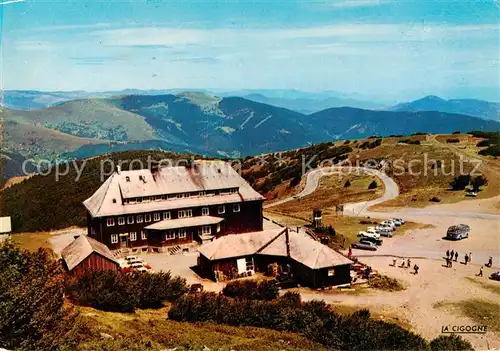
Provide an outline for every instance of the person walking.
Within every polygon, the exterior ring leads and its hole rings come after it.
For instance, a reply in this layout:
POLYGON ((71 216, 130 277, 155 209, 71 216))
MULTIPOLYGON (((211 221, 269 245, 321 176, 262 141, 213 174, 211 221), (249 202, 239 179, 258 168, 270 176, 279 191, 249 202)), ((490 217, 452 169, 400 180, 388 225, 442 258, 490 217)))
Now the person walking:
POLYGON ((481 265, 480 270, 477 276, 482 277, 483 277, 483 268, 481 265))
POLYGON ((419 267, 416 263, 414 266, 414 274, 417 275, 418 273, 419 267))
POLYGON ((452 250, 450 254, 450 259, 453 260, 454 254, 454 250, 452 250))
POLYGON ((449 262, 450 260, 448 256, 446 259, 446 265, 447 269, 449 266, 449 262))
POLYGON ((469 260, 469 256, 466 254, 465 253, 464 262, 466 266, 469 260))
POLYGON ((411 266, 411 262, 410 258, 408 258, 407 263, 407 268, 410 268, 411 266))
POLYGON ((448 258, 450 253, 448 249, 446 252, 446 257, 448 258))
POLYGON ((492 267, 492 257, 490 256, 487 264, 485 265, 490 268, 492 267))
POLYGON ((397 263, 397 258, 393 258, 393 266, 396 267, 397 263))
POLYGON ((459 256, 458 252, 455 252, 455 262, 457 262, 458 258, 458 254, 459 256))
POLYGON ((452 268, 452 260, 450 257, 449 264, 449 268, 452 268))
POLYGON ((470 251, 469 256, 469 257, 468 261, 471 262, 472 260, 472 254, 470 251))

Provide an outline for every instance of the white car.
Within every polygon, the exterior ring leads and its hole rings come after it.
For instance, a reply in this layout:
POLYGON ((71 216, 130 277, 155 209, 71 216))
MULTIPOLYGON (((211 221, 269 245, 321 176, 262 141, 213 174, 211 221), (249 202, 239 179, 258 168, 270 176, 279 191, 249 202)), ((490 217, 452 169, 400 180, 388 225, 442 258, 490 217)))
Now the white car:
POLYGON ((367 232, 363 231, 359 231, 361 232, 358 232, 358 237, 369 237, 378 239, 380 238, 380 234, 367 232))
POLYGON ((406 224, 405 223, 405 221, 403 219, 399 218, 393 218, 392 221, 396 223, 395 224, 399 226, 400 225, 406 224))
POLYGON ((380 231, 389 231, 391 232, 395 229, 391 226, 387 225, 378 225, 374 227, 375 230, 380 231))
POLYGON ((396 228, 396 224, 392 221, 390 220, 386 220, 380 223, 382 225, 392 227, 390 228, 394 229, 396 228))

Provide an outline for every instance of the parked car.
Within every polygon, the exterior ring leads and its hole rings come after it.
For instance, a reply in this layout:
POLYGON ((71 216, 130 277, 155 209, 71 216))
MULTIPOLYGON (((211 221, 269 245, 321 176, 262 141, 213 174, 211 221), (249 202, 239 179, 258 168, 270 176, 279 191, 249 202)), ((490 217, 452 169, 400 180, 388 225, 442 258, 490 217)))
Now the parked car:
POLYGON ((380 231, 384 230, 392 232, 394 230, 393 227, 386 225, 379 225, 381 224, 378 225, 374 227, 368 227, 370 228, 368 229, 373 228, 378 231, 380 232, 380 231))
POLYGON ((356 243, 352 243, 351 246, 353 248, 365 250, 375 251, 377 250, 377 246, 375 244, 371 243, 366 243, 354 242, 356 243))
POLYGON ((403 219, 399 218, 393 218, 392 220, 397 226, 405 224, 405 221, 403 219))
POLYGON ((374 233, 369 233, 364 231, 360 231, 359 233, 358 231, 358 237, 367 237, 380 238, 380 234, 374 233))
POLYGON ((383 229, 379 230, 379 232, 380 236, 385 237, 389 237, 389 238, 393 236, 392 230, 384 229, 383 229))
POLYGON ((500 281, 500 271, 496 271, 498 272, 495 272, 490 275, 490 279, 498 281, 500 281))
POLYGON ((465 224, 460 224, 458 225, 450 226, 447 231, 446 238, 452 240, 460 240, 466 238, 468 238, 470 231, 470 226, 469 226, 465 224))
POLYGON ((468 192, 466 195, 466 197, 477 197, 478 194, 475 192, 468 192))
POLYGON ((393 221, 389 220, 384 220, 384 221, 380 223, 382 225, 391 227, 394 230, 396 228, 396 224, 393 221))
POLYGON ((367 237, 363 237, 360 239, 360 243, 364 243, 362 244, 369 243, 373 243, 377 245, 377 246, 381 246, 383 242, 383 240, 375 238, 367 237))
POLYGON ((380 234, 378 230, 372 229, 368 229, 367 228, 366 233, 373 234, 377 236, 378 236, 379 239, 380 235, 380 234))

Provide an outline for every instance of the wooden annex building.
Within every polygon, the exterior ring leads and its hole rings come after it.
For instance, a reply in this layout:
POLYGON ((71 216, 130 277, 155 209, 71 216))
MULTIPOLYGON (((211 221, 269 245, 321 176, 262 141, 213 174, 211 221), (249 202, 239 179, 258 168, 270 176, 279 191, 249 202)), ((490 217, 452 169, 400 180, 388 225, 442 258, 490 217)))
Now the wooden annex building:
POLYGON ((81 275, 87 270, 113 270, 118 271, 120 268, 120 264, 115 259, 112 253, 107 246, 95 240, 84 235, 80 235, 71 243, 62 250, 61 254, 63 264, 66 270, 75 275, 81 275))
POLYGON ((260 231, 263 227, 262 204, 265 198, 254 190, 229 164, 221 161, 195 161, 191 165, 181 166, 160 167, 153 163, 149 169, 122 171, 118 170, 111 175, 91 197, 84 201, 87 213, 88 236, 102 242, 112 250, 169 252, 173 248, 185 251, 224 235, 260 231))
POLYGON ((199 259, 200 271, 208 278, 226 280, 257 272, 266 273, 269 267, 278 265, 282 271, 291 270, 293 277, 299 284, 315 288, 319 288, 349 283, 351 281, 350 272, 352 261, 336 251, 304 234, 291 231, 287 228, 275 229, 237 235, 228 235, 201 246, 198 250, 200 254, 199 259))

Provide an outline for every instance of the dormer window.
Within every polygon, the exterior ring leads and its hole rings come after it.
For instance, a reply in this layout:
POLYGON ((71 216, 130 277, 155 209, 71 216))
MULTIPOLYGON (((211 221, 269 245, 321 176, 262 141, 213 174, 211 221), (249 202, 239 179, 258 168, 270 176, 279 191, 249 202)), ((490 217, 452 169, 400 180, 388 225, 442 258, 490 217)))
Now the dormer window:
POLYGON ((130 182, 130 178, 131 177, 127 176, 125 177, 127 182, 130 182))

